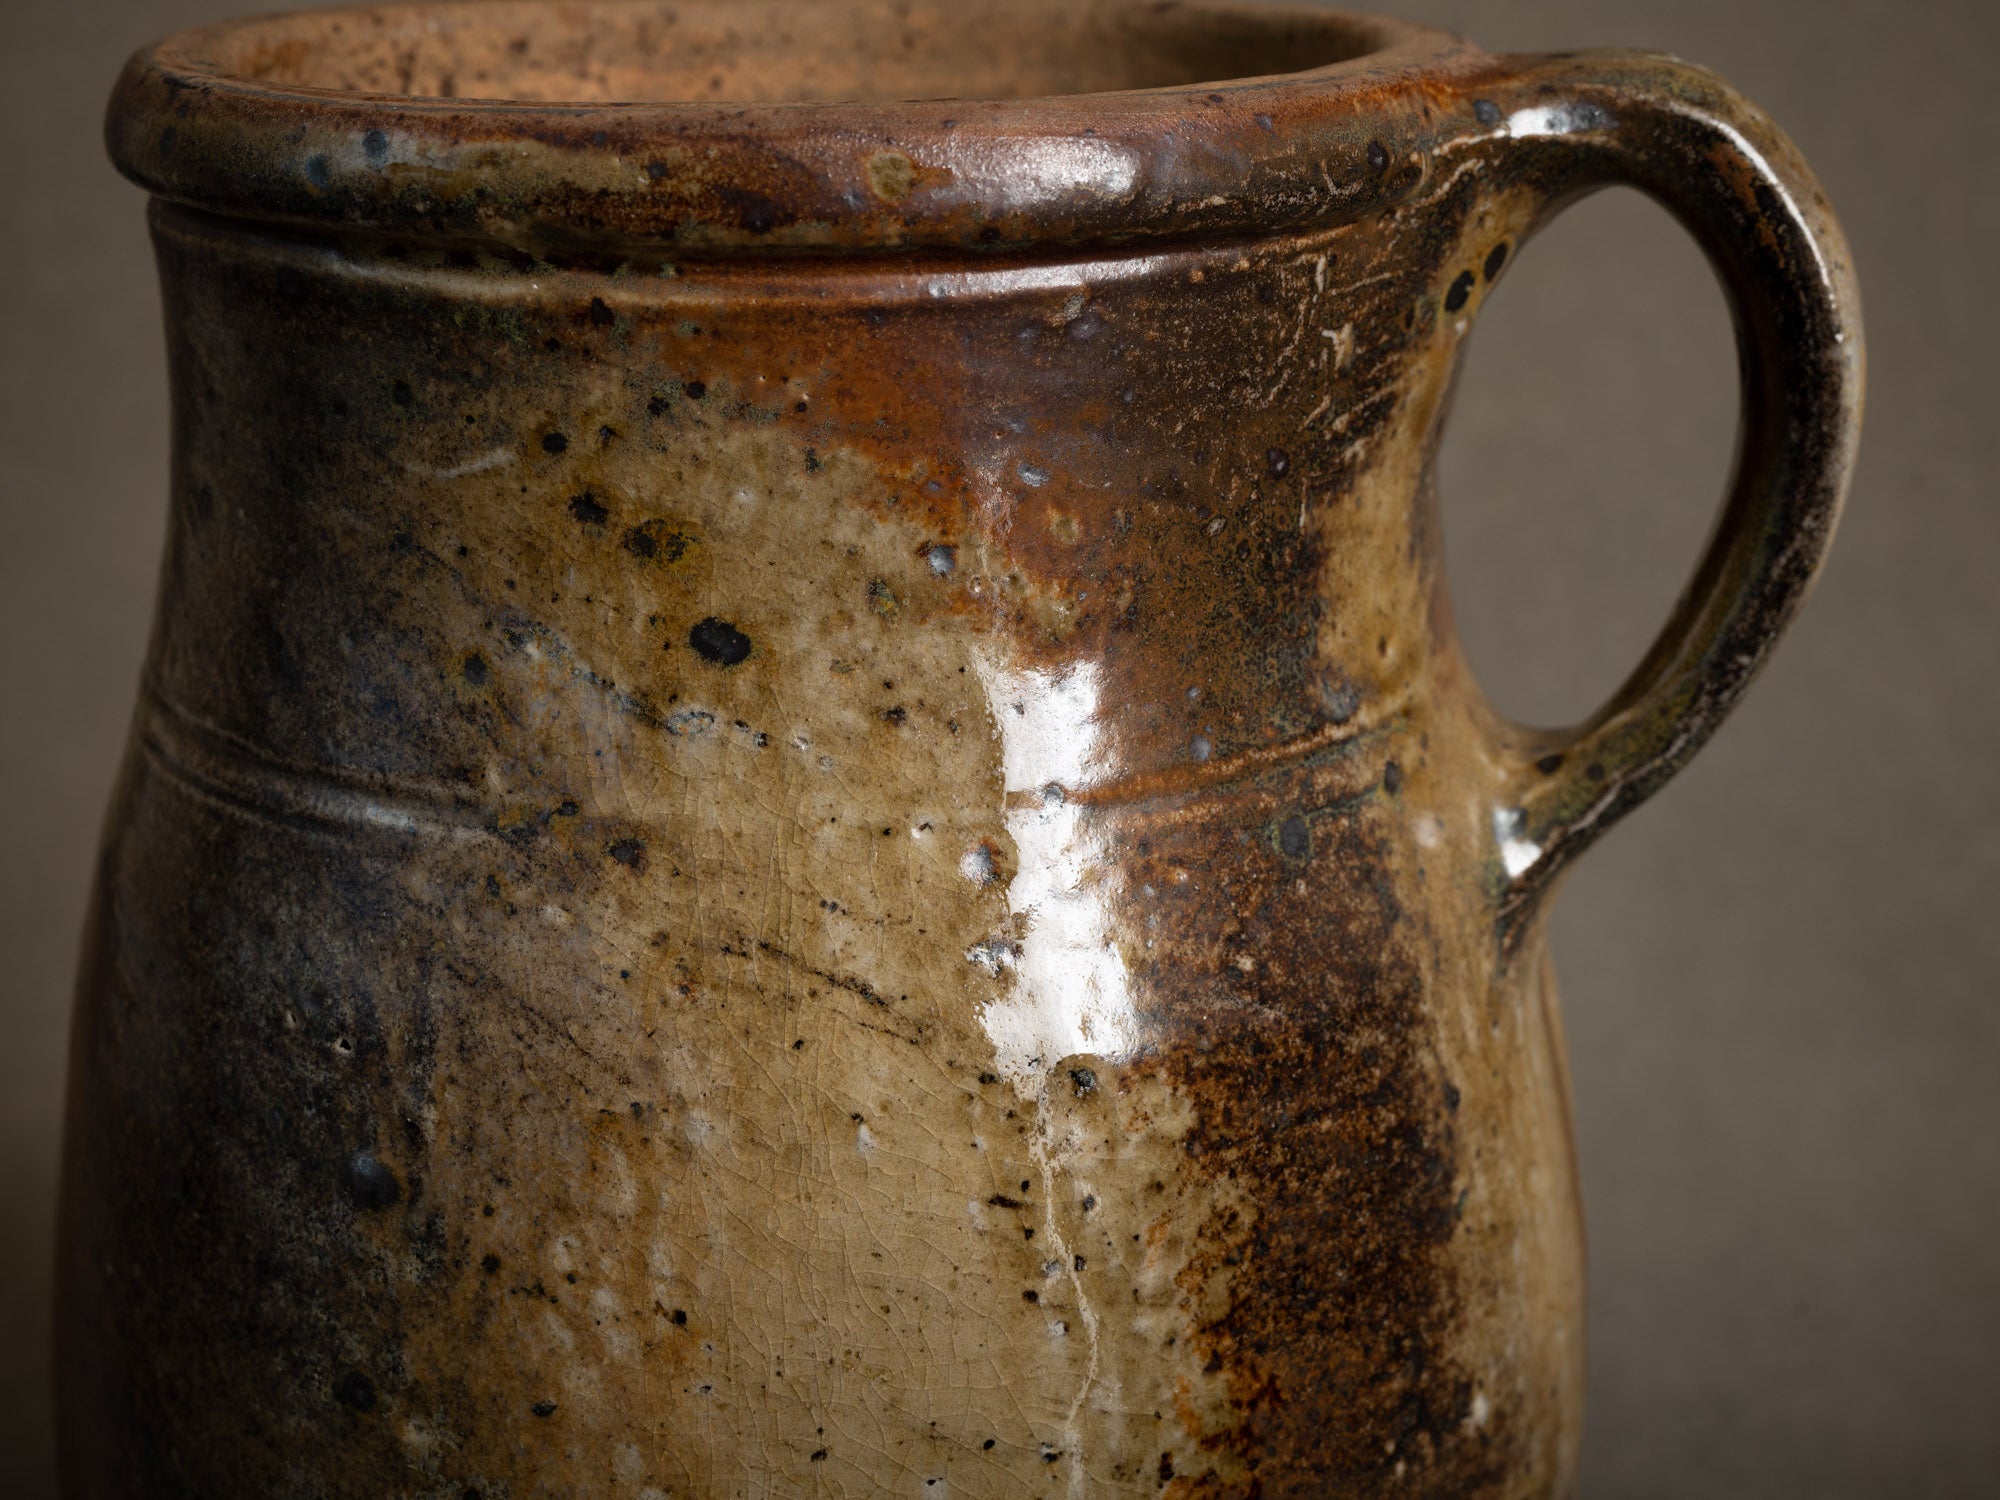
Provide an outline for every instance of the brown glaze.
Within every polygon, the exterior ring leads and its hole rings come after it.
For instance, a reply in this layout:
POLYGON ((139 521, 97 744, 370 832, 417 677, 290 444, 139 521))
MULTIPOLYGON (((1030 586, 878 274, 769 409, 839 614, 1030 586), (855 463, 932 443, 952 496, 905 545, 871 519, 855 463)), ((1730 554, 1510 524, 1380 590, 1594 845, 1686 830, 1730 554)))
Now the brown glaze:
POLYGON ((1574 1487, 1582 1353, 1581 1245, 1562 1044, 1537 913, 1554 874, 1699 746, 1787 622, 1829 538, 1855 441, 1861 353, 1846 252, 1811 179, 1770 124, 1706 73, 1657 57, 1494 58, 1423 28, 1274 5, 747 6, 447 4, 293 17, 188 32, 133 60, 109 122, 118 163, 154 192, 176 404, 173 521, 158 627, 104 857, 77 1013, 61 1251, 62 1412, 71 1495, 1564 1495, 1574 1487), (1465 672, 1438 574, 1431 463, 1466 331, 1526 236, 1577 192, 1620 180, 1657 194, 1715 257, 1738 313, 1748 374, 1739 474, 1710 555, 1658 647, 1603 715, 1560 736, 1502 723, 1465 672))

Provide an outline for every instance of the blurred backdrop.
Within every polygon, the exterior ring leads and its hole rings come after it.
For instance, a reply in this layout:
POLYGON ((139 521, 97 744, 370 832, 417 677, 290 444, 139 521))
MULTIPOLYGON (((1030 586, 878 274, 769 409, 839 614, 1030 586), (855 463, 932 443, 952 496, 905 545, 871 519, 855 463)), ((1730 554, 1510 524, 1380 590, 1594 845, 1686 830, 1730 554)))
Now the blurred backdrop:
MULTIPOLYGON (((1581 862, 1554 914, 1592 1237, 1587 1496, 1991 1496, 2000 1465, 2000 795, 2000 406, 1993 256, 2000 234, 2000 9, 1982 0, 1419 0, 1378 6, 1464 32, 1494 51, 1630 45, 1668 50, 1717 69, 1778 118, 1819 173, 1850 234, 1864 289, 1871 366, 1869 412, 1848 519, 1819 592, 1745 705, 1680 779, 1581 862)), ((139 193, 114 175, 98 144, 101 104, 125 54, 153 35, 244 8, 235 0, 8 0, 0 9, 1 208, 12 226, 0 255, 0 771, 10 829, 0 855, 0 1492, 27 1500, 52 1493, 47 1298, 68 991, 97 830, 129 714, 162 545, 167 425, 159 312, 139 193)), ((1576 207, 1521 256, 1475 336, 1442 465, 1450 575, 1473 660, 1501 708, 1529 721, 1571 721, 1615 686, 1666 614, 1710 524, 1733 440, 1735 373, 1727 315, 1702 259, 1657 208, 1618 192, 1576 207)))

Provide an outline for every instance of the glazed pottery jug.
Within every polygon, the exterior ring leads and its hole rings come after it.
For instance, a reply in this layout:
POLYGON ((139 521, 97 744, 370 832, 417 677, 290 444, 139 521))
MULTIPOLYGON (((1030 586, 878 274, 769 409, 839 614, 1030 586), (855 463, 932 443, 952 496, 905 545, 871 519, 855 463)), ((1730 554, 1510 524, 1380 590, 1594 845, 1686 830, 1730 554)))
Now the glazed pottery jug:
POLYGON ((185 32, 132 60, 109 113, 115 161, 152 195, 174 389, 171 531, 155 636, 101 865, 75 1024, 60 1257, 61 1410, 67 1492, 76 1496, 1544 1496, 1574 1488, 1582 1351, 1581 1224, 1541 906, 1572 856, 1685 762, 1733 703, 1798 605, 1830 538, 1855 443, 1862 358, 1848 255, 1813 179, 1767 119, 1705 72, 1655 55, 1493 56, 1429 28, 1288 4, 500 1, 310 12, 185 32), (1742 347, 1743 440, 1718 531, 1681 605, 1625 689, 1581 728, 1529 732, 1488 709, 1456 646, 1440 577, 1431 461, 1468 330, 1532 230, 1566 201, 1613 182, 1657 196, 1715 261, 1742 347))

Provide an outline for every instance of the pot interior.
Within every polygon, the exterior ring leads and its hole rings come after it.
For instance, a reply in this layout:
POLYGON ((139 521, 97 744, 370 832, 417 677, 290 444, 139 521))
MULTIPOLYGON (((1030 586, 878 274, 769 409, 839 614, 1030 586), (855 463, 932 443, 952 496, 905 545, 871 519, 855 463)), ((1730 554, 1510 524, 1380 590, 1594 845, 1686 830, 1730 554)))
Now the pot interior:
POLYGON ((1363 56, 1380 44, 1379 29, 1364 18, 1301 5, 1228 3, 1224 0, 978 0, 584 0, 474 0, 470 3, 374 6, 296 13, 215 27, 207 61, 221 73, 272 85, 362 95, 553 104, 893 101, 928 99, 1010 99, 1136 90, 1302 71, 1363 56))

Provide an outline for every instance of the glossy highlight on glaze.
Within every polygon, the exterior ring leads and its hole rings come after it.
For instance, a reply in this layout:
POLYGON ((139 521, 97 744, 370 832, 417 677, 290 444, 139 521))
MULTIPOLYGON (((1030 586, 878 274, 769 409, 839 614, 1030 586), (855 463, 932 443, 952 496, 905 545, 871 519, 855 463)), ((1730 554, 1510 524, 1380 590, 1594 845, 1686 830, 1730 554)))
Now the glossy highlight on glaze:
POLYGON ((76 1010, 60 1253, 63 1451, 71 1495, 1552 1495, 1573 1493, 1582 1385, 1582 1250, 1563 1050, 1540 914, 1573 856, 1698 749, 1790 620, 1832 535, 1859 421, 1861 344, 1846 250, 1811 177, 1769 121, 1705 72, 1646 54, 1497 58, 1427 28, 1285 4, 913 4, 495 0, 307 13, 184 32, 134 57, 106 126, 117 164, 152 193, 175 401, 172 526, 155 638, 104 850, 76 1010), (1706 248, 1734 302, 1747 370, 1740 461, 1710 553, 1649 657, 1599 716, 1561 733, 1502 722, 1463 665, 1438 564, 1432 462, 1465 338, 1526 239, 1565 202, 1614 182, 1658 195, 1706 248))

